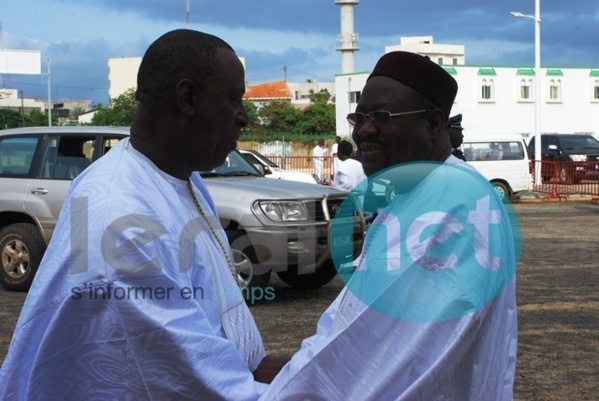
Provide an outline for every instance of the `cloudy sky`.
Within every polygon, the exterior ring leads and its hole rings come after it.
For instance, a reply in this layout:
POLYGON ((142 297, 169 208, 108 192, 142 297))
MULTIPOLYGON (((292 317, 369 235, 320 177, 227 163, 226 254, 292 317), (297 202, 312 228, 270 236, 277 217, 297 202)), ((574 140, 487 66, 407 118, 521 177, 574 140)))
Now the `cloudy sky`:
MULTIPOLYGON (((42 57, 42 73, 47 70, 46 58, 51 60, 51 90, 53 99, 86 99, 108 104, 108 71, 107 62, 109 58, 142 56, 149 44, 166 31, 186 27, 214 34, 226 40, 246 62, 246 80, 251 84, 286 78, 291 82, 302 82, 309 79, 330 83, 341 70, 341 55, 335 51, 337 36, 340 32, 340 9, 333 0, 190 0, 189 24, 187 23, 186 0, 2 0, 0 23, 2 28, 1 45, 3 49, 40 50, 42 57)), ((534 22, 530 19, 512 17, 510 11, 534 14, 536 0, 362 0, 355 8, 355 31, 358 35, 360 50, 355 53, 355 70, 369 71, 388 45, 399 44, 401 36, 434 36, 434 43, 465 45, 467 65, 534 66, 534 22)), ((541 54, 543 67, 599 67, 599 0, 541 0, 541 54)), ((2 87, 22 90, 25 96, 47 97, 47 81, 45 75, 5 75, 0 76, 2 87)))

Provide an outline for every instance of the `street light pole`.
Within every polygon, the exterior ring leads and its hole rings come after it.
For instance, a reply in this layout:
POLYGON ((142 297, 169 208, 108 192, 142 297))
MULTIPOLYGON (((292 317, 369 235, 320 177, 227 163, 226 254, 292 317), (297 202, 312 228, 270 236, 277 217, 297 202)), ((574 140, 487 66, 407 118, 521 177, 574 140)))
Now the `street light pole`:
POLYGON ((535 142, 534 152, 535 166, 534 170, 535 174, 534 180, 535 186, 540 186, 542 182, 541 173, 542 156, 541 151, 541 82, 541 63, 540 28, 541 21, 540 16, 540 0, 535 0, 535 15, 526 15, 520 12, 511 12, 512 15, 518 18, 529 18, 535 20, 535 89, 534 87, 535 103, 534 134, 535 142))
POLYGON ((48 126, 51 127, 52 125, 52 113, 51 92, 51 84, 50 63, 50 58, 47 58, 47 81, 48 103, 48 126))

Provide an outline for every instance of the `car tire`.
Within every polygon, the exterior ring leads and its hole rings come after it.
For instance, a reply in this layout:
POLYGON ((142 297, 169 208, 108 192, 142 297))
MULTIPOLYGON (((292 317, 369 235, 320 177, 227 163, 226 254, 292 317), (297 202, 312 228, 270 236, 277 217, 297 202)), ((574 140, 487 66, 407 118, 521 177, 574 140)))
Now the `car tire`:
POLYGON ((298 270, 297 266, 289 266, 287 271, 276 272, 277 274, 282 281, 294 288, 303 289, 317 289, 329 283, 337 274, 336 268, 332 260, 328 260, 322 264, 315 272, 307 274, 298 274, 298 270))
POLYGON ((499 195, 501 200, 505 200, 508 199, 509 195, 510 195, 509 188, 504 184, 500 182, 493 182, 491 183, 499 195))
POLYGON ((28 223, 18 223, 7 226, 0 231, 0 282, 6 290, 24 292, 28 291, 44 254, 46 247, 44 240, 39 230, 35 225, 28 223))
POLYGON ((238 269, 237 282, 241 288, 264 287, 268 286, 270 281, 271 271, 265 272, 260 271, 257 275, 256 271, 262 270, 259 265, 255 252, 248 239, 245 232, 237 230, 227 230, 226 233, 231 249, 235 263, 238 269))

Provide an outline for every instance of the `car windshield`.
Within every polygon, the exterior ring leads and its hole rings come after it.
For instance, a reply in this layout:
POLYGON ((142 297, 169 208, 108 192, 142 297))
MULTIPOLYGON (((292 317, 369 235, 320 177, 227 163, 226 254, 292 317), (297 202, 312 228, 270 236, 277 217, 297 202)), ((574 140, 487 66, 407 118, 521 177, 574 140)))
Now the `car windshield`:
POLYGON ((253 150, 248 151, 252 153, 255 155, 266 162, 269 166, 277 169, 280 167, 274 162, 265 156, 258 152, 254 150, 253 150))
POLYGON ((563 148, 570 149, 599 149, 599 142, 591 136, 570 136, 572 137, 561 136, 561 141, 563 148))
POLYGON ((199 172, 203 178, 229 176, 262 176, 262 174, 250 163, 236 150, 233 150, 227 157, 224 163, 220 166, 207 172, 199 172))

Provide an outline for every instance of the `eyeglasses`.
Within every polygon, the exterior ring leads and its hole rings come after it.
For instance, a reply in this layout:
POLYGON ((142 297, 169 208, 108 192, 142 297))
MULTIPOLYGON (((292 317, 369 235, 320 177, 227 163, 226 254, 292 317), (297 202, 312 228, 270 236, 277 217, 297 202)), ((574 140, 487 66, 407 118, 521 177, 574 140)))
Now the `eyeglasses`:
POLYGON ((360 126, 364 124, 367 120, 371 119, 379 126, 385 126, 391 123, 391 117, 398 117, 404 115, 408 115, 422 113, 431 111, 431 109, 424 109, 420 110, 412 111, 396 113, 391 113, 388 111, 383 110, 377 111, 373 111, 369 113, 363 113, 357 112, 348 114, 347 117, 348 122, 353 126, 360 126))

